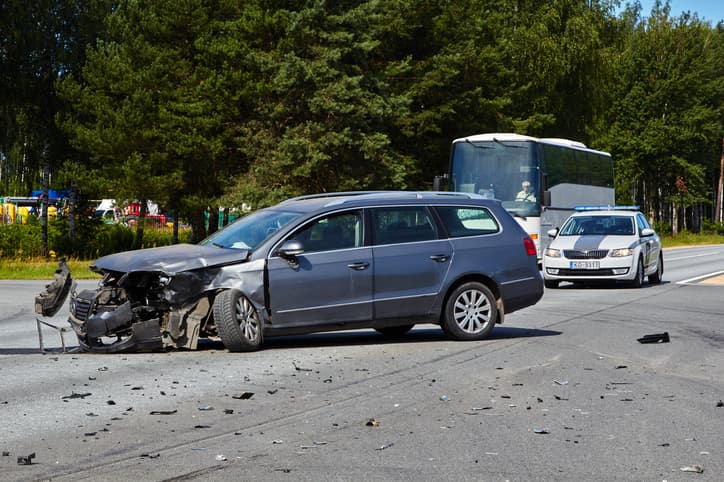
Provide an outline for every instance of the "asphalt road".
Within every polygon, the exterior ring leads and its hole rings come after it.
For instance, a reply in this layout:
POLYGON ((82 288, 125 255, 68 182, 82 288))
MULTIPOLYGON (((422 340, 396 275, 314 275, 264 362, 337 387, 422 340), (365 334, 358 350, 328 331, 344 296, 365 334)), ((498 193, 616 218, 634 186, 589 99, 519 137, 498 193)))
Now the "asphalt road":
MULTIPOLYGON (((33 299, 45 283, 0 281, 0 480, 315 480, 529 480, 533 481, 574 480, 716 481, 724 479, 724 383, 724 284, 706 283, 724 273, 724 246, 666 250, 664 282, 637 290, 618 286, 578 287, 569 284, 547 291, 539 304, 508 316, 487 341, 453 343, 434 325, 419 326, 403 338, 387 339, 370 330, 269 339, 264 350, 248 354, 227 354, 219 343, 207 342, 200 351, 123 355, 39 353, 33 299), (639 336, 667 331, 671 343, 639 344, 639 336), (18 458, 36 453, 31 465, 18 465, 18 458)), ((46 327, 43 333, 47 344, 59 348, 59 336, 46 327)), ((67 308, 49 322, 63 325, 67 308)))

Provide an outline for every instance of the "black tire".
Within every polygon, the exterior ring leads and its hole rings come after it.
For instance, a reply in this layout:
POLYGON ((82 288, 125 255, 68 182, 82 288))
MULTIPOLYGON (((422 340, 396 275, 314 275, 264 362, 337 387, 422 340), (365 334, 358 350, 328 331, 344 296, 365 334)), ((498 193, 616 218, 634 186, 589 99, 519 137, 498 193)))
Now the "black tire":
POLYGON ((558 280, 554 280, 544 279, 544 285, 546 288, 550 288, 553 289, 558 288, 559 284, 559 282, 558 280))
POLYGON ((394 337, 403 335, 410 331, 414 326, 414 324, 407 325, 394 326, 379 328, 375 328, 376 331, 381 334, 386 336, 390 336, 394 337))
POLYGON ((643 284, 644 278, 644 274, 643 261, 639 258, 637 265, 637 269, 635 277, 631 283, 632 288, 641 288, 643 284))
POLYGON ((249 300, 239 292, 234 290, 227 290, 218 294, 214 300, 213 311, 215 321, 219 336, 225 347, 231 352, 244 352, 258 350, 263 340, 263 321, 249 300))
POLYGON ((664 267, 662 254, 661 256, 661 252, 659 255, 656 272, 648 276, 649 283, 654 284, 659 284, 662 280, 663 273, 664 267))
POLYGON ((492 330, 498 318, 498 313, 496 300, 492 292, 484 284, 477 282, 467 282, 455 288, 446 301, 442 322, 442 327, 446 334, 456 340, 478 340, 486 338, 492 330))

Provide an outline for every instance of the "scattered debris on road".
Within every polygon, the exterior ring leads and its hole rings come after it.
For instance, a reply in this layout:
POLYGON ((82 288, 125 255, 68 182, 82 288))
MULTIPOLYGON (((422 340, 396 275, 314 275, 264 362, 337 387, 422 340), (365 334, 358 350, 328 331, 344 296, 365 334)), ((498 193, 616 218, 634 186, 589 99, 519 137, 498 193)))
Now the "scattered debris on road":
POLYGON ((17 464, 20 465, 32 465, 32 461, 36 456, 35 452, 25 456, 18 456, 17 460, 17 464))
POLYGON ((679 469, 683 472, 703 473, 705 471, 704 470, 700 465, 696 464, 691 466, 682 467, 679 469))
POLYGON ((670 342, 669 332, 660 333, 645 335, 642 337, 637 339, 638 342, 643 344, 650 343, 666 343, 670 342))

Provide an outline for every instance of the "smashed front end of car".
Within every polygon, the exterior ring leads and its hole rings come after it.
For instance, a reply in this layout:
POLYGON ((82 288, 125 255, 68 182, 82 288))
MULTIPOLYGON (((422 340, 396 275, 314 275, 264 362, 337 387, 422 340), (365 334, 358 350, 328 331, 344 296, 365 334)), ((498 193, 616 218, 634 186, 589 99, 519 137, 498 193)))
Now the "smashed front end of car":
POLYGON ((154 351, 173 348, 197 349, 198 339, 217 336, 211 308, 218 278, 223 266, 243 262, 249 254, 242 250, 232 250, 190 245, 178 245, 170 247, 154 248, 110 255, 96 260, 90 269, 104 275, 97 289, 77 291, 77 284, 72 285, 69 321, 77 336, 80 347, 86 351, 106 353, 154 351))

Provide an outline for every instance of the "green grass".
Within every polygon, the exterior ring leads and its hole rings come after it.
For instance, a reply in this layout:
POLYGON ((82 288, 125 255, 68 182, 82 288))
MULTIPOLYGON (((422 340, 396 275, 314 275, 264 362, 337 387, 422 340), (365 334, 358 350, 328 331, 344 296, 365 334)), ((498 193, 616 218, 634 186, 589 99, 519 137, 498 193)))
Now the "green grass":
POLYGON ((712 234, 696 234, 687 232, 683 232, 675 236, 661 236, 662 244, 664 248, 685 246, 694 245, 724 244, 724 235, 712 234))
MULTIPOLYGON (((32 259, 28 260, 20 259, 3 259, 0 263, 0 279, 5 280, 53 280, 55 272, 58 267, 58 261, 47 261, 43 259, 32 259)), ((72 259, 67 262, 71 272, 71 276, 75 279, 100 279, 101 276, 89 270, 90 261, 72 259)))

